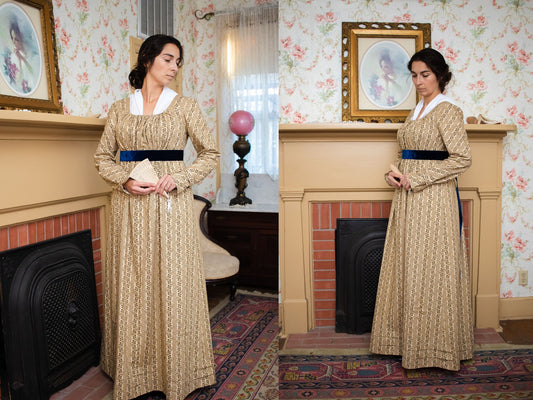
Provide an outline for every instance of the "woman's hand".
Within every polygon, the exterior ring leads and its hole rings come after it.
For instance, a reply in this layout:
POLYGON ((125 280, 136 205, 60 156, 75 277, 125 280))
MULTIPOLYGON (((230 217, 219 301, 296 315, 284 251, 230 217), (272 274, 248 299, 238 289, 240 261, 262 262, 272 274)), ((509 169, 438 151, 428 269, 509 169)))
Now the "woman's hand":
POLYGON ((403 174, 400 180, 400 185, 407 191, 411 191, 411 185, 409 179, 409 174, 403 174))
POLYGON ((403 175, 397 172, 391 171, 389 171, 387 175, 387 183, 391 186, 398 188, 401 187, 401 179, 403 176, 403 175))
POLYGON ((411 191, 411 185, 409 179, 409 174, 402 174, 395 165, 391 164, 391 171, 387 175, 387 183, 391 186, 398 188, 402 187, 407 191, 411 191))
POLYGON ((159 180, 155 186, 154 191, 160 195, 161 196, 168 197, 168 193, 177 188, 176 184, 174 180, 170 175, 166 174, 159 179, 159 180))
POLYGON ((137 195, 147 195, 155 191, 155 183, 141 182, 130 178, 123 186, 125 190, 127 190, 130 194, 137 195))

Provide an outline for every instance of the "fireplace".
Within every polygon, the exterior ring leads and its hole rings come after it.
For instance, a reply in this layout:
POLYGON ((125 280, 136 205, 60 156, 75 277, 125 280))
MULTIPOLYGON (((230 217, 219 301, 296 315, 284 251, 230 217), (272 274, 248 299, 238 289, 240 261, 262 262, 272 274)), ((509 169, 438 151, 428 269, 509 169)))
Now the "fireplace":
POLYGON ((52 393, 68 385, 92 366, 99 365, 100 334, 91 237, 91 230, 85 230, 33 244, 0 252, 0 281, 2 293, 0 301, 1 323, 0 376, 2 387, 2 399, 23 400, 48 399, 52 393))
POLYGON ((337 219, 337 228, 335 233, 336 301, 335 332, 362 334, 371 330, 373 315, 382 259, 388 219, 384 218, 345 218, 337 219))

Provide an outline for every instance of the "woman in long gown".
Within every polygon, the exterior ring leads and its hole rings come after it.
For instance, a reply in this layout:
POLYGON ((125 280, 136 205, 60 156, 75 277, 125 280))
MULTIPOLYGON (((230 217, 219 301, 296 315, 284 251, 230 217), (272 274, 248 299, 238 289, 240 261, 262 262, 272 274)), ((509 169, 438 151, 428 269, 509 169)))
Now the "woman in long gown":
POLYGON ((219 155, 213 138, 195 101, 180 95, 165 86, 176 76, 183 54, 181 43, 171 36, 155 35, 145 40, 140 49, 137 66, 130 74, 130 82, 137 90, 130 97, 116 102, 110 109, 103 134, 95 154, 96 166, 100 174, 112 187, 104 271, 104 316, 102 358, 102 368, 114 381, 113 400, 127 400, 154 391, 164 392, 169 400, 183 399, 195 389, 215 383, 214 366, 206 290, 196 222, 193 213, 193 196, 191 185, 199 182, 214 169, 219 155), (148 157, 159 178, 158 183, 142 182, 130 178, 131 171, 144 157, 148 157), (185 167, 182 154, 188 138, 197 152, 197 157, 191 165, 185 167))
POLYGON ((409 369, 428 367, 437 367, 449 370, 460 370, 460 360, 472 359, 473 350, 473 331, 469 271, 462 225, 456 178, 471 165, 470 147, 465 129, 462 110, 442 93, 452 76, 444 58, 438 51, 428 48, 416 53, 408 64, 415 87, 422 99, 399 130, 397 135, 400 151, 394 165, 398 170, 388 172, 385 176, 387 183, 395 188, 384 250, 369 351, 380 354, 402 355, 402 367, 409 369))

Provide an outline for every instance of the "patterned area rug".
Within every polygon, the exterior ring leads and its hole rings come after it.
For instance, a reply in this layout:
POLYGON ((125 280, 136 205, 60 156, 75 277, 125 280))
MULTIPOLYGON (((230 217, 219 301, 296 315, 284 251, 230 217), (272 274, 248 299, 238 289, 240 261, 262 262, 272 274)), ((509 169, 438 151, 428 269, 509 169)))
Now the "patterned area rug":
POLYGON ((533 348, 519 348, 521 349, 476 351, 474 359, 463 363, 460 371, 453 372, 437 369, 406 370, 401 367, 401 359, 397 357, 373 355, 328 356, 320 355, 279 355, 279 377, 280 399, 331 399, 420 400, 424 399, 441 400, 459 399, 463 400, 504 399, 533 399, 533 348))
POLYGON ((278 302, 277 297, 266 297, 254 295, 237 294, 235 300, 230 302, 211 318, 211 326, 212 332, 217 381, 215 385, 195 392, 188 396, 186 400, 197 400, 250 399, 273 400, 279 398, 278 381, 278 302))

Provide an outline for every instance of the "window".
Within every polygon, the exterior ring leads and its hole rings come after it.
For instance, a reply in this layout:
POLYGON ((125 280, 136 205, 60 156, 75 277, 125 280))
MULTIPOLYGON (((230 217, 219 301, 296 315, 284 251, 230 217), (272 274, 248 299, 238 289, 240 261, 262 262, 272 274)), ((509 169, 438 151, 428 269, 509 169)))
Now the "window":
POLYGON ((219 141, 221 156, 221 174, 232 174, 237 167, 237 157, 233 152, 232 146, 237 137, 229 130, 228 121, 229 117, 234 111, 243 110, 250 112, 255 118, 255 127, 247 137, 251 145, 251 152, 244 158, 248 161, 245 165, 250 174, 267 174, 275 180, 278 175, 278 10, 276 6, 260 6, 216 15, 217 55, 217 110, 219 141))

